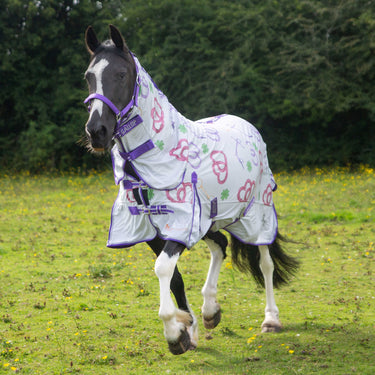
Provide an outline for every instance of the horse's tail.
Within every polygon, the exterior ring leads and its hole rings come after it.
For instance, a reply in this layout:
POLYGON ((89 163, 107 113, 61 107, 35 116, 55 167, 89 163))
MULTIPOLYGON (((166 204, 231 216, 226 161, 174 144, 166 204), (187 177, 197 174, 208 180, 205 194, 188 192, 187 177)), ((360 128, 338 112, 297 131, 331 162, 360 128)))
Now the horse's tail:
MULTIPOLYGON (((260 254, 258 246, 243 243, 233 236, 231 236, 231 246, 232 260, 235 266, 241 271, 251 273, 257 283, 264 288, 264 279, 259 264, 260 254)), ((296 272, 300 263, 297 259, 287 254, 282 248, 279 241, 286 241, 278 232, 275 241, 270 245, 268 245, 271 257, 274 264, 273 281, 275 289, 287 283, 296 272)))

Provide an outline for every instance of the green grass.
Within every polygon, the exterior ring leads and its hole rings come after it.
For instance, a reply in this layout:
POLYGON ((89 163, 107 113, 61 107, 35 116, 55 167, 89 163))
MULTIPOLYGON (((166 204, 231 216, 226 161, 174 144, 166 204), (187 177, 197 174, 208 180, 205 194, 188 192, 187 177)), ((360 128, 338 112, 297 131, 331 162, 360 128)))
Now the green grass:
MULTIPOLYGON (((222 322, 214 331, 206 331, 200 322, 200 339, 198 349, 177 357, 170 354, 163 336, 163 327, 158 317, 159 299, 159 285, 153 270, 155 257, 144 243, 128 249, 109 249, 105 247, 112 203, 118 193, 111 174, 30 176, 26 174, 0 177, 0 373, 41 374, 271 374, 374 374, 375 330, 374 246, 375 238, 375 172, 367 167, 355 172, 346 169, 320 170, 305 170, 292 174, 276 175, 279 188, 275 195, 281 233, 301 243, 289 245, 289 252, 301 259, 302 267, 290 285, 276 292, 276 299, 284 329, 281 334, 260 334, 260 326, 264 316, 265 298, 263 290, 257 288, 251 278, 234 270, 229 258, 225 261, 219 280, 219 298, 223 311, 222 322)), ((184 252, 179 262, 184 278, 190 303, 200 319, 201 293, 209 263, 209 253, 203 243, 199 243, 193 250, 184 252)))

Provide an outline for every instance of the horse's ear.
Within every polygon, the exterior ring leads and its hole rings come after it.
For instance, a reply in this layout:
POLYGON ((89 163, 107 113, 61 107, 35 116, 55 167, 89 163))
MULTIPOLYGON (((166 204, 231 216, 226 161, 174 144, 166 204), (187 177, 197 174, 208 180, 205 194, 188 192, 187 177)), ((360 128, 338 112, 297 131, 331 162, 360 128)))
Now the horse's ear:
POLYGON ((110 36, 116 47, 126 52, 128 51, 128 48, 124 39, 120 31, 113 25, 109 25, 110 31, 110 36))
POLYGON ((100 42, 99 42, 95 33, 92 27, 90 26, 86 29, 85 36, 85 40, 86 46, 90 54, 94 54, 96 49, 100 46, 100 42))

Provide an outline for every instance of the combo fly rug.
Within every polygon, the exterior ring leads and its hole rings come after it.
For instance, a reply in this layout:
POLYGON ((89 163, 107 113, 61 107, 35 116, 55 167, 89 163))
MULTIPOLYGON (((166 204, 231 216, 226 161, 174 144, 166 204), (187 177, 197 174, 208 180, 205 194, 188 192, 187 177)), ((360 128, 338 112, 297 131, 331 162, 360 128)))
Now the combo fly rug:
POLYGON ((172 353, 180 354, 197 346, 197 321, 186 299, 183 281, 177 267, 177 260, 185 248, 190 248, 202 238, 211 250, 211 261, 206 282, 202 290, 204 300, 202 310, 204 326, 212 330, 221 320, 220 306, 216 299, 217 283, 221 264, 226 255, 227 238, 219 231, 223 229, 231 234, 232 259, 241 271, 249 271, 266 290, 265 320, 262 325, 262 332, 280 331, 281 326, 272 288, 288 281, 299 263, 283 251, 280 246, 272 195, 276 187, 267 159, 266 146, 257 130, 243 119, 229 115, 222 115, 193 122, 181 115, 169 102, 131 52, 117 28, 110 26, 111 39, 101 44, 90 26, 86 32, 86 45, 91 55, 91 62, 85 74, 90 94, 85 101, 89 106, 89 118, 86 124, 86 131, 90 147, 96 151, 111 149, 115 181, 119 186, 119 193, 112 210, 108 246, 114 248, 128 247, 140 242, 147 242, 157 256, 155 271, 160 283, 160 306, 159 315, 164 324, 164 333, 172 353), (174 304, 169 290, 174 294, 178 308, 174 304))

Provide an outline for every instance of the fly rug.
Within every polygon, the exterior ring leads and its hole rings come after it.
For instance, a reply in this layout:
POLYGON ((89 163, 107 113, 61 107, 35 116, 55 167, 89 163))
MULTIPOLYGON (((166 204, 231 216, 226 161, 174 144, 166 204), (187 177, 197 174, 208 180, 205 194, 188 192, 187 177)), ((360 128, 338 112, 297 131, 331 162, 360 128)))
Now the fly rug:
POLYGON ((216 298, 219 271, 226 254, 227 238, 220 230, 229 232, 231 239, 231 254, 233 262, 240 270, 250 272, 258 283, 266 288, 265 318, 262 324, 262 332, 275 332, 281 329, 278 309, 275 303, 273 288, 287 282, 297 269, 298 261, 284 252, 280 246, 276 213, 273 202, 273 192, 277 189, 268 162, 265 144, 257 129, 244 119, 230 115, 221 115, 194 122, 181 115, 171 104, 128 48, 119 30, 110 25, 110 39, 100 44, 91 26, 87 29, 85 39, 87 48, 91 55, 90 65, 85 73, 90 93, 84 102, 89 104, 89 118, 85 126, 89 147, 93 151, 111 150, 115 181, 119 186, 118 196, 113 206, 107 247, 116 248, 128 247, 146 241, 156 255, 155 272, 160 282, 160 306, 159 315, 164 325, 164 333, 172 354, 180 354, 196 347, 198 338, 197 320, 187 301, 182 277, 177 266, 177 260, 185 248, 190 248, 203 238, 211 251, 211 259, 207 279, 202 289, 203 301, 202 311, 204 327, 212 330, 221 320, 221 310, 216 298), (177 308, 171 296, 170 289, 175 296, 177 308))

